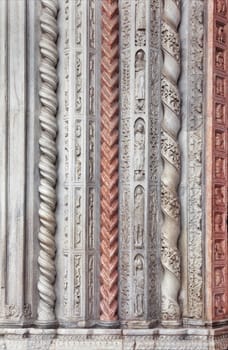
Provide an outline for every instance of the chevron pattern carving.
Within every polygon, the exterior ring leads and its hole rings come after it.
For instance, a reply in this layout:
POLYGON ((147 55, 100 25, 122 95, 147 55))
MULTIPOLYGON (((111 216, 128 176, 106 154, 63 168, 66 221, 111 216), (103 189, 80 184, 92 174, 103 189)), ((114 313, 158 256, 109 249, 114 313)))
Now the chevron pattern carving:
POLYGON ((118 290, 118 275, 117 271, 118 265, 118 77, 118 0, 102 0, 102 50, 101 73, 101 285, 100 290, 101 294, 100 309, 100 317, 101 321, 112 322, 117 320, 117 314, 118 304, 117 300, 118 290))

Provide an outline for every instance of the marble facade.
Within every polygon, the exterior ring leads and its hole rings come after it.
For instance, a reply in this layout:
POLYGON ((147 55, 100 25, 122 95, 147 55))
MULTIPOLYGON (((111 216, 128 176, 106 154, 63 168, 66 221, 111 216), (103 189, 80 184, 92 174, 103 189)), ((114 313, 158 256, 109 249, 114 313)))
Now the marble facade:
POLYGON ((228 288, 227 205, 228 181, 227 169, 228 47, 228 0, 0 0, 0 7, 0 182, 0 349, 20 350, 99 349, 144 350, 148 349, 228 350, 228 288))

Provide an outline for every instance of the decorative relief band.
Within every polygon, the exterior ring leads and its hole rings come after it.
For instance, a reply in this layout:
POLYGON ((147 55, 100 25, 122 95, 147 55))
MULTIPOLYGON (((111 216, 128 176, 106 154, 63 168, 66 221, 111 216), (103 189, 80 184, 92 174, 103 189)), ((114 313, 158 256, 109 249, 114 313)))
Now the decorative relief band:
POLYGON ((160 137, 159 127, 160 89, 160 17, 160 1, 134 0, 136 1, 121 0, 120 5, 121 33, 121 51, 120 55, 121 67, 120 81, 121 101, 120 142, 121 146, 120 169, 120 236, 120 272, 121 276, 119 287, 120 320, 124 327, 147 328, 156 322, 158 309, 157 302, 158 298, 157 267, 156 261, 158 232, 157 222, 158 192, 158 173, 160 157, 158 148, 160 137))
POLYGON ((120 246, 119 253, 119 269, 121 276, 119 286, 120 290, 119 297, 119 316, 121 321, 131 318, 131 312, 132 292, 130 287, 132 279, 131 274, 131 239, 132 229, 130 203, 130 159, 131 155, 130 146, 130 140, 131 118, 130 105, 131 85, 130 76, 131 71, 129 61, 130 63, 130 40, 132 27, 131 26, 131 7, 133 3, 131 0, 126 0, 122 1, 119 1, 120 19, 120 25, 121 29, 120 34, 120 43, 121 47, 120 58, 121 62, 120 69, 121 108, 120 129, 120 145, 121 149, 120 166, 120 173, 121 181, 119 184, 119 213, 120 217, 119 236, 119 242, 120 246))
POLYGON ((49 323, 55 321, 55 292, 54 287, 56 271, 55 266, 55 240, 56 220, 55 216, 56 200, 56 159, 57 155, 56 142, 57 125, 56 121, 57 105, 57 98, 56 94, 57 86, 57 73, 56 68, 58 59, 57 46, 57 39, 58 35, 57 22, 58 4, 57 0, 41 0, 42 7, 40 20, 41 30, 40 50, 41 58, 40 68, 41 86, 39 94, 41 106, 40 120, 41 134, 39 141, 41 155, 39 165, 41 179, 39 188, 40 198, 40 206, 39 210, 40 224, 40 230, 38 236, 40 246, 40 250, 38 260, 40 274, 38 284, 39 297, 40 297, 38 308, 38 321, 42 323, 49 323))
POLYGON ((102 0, 102 42, 101 65, 101 273, 101 285, 100 290, 101 294, 100 309, 100 320, 108 323, 117 321, 118 316, 117 314, 118 304, 117 300, 118 294, 118 274, 117 270, 118 266, 118 121, 118 96, 118 63, 118 0, 102 0))
POLYGON ((227 74, 227 57, 228 51, 226 30, 225 29, 228 24, 227 9, 228 4, 226 0, 214 0, 213 29, 214 27, 213 38, 213 79, 212 83, 214 87, 213 92, 213 112, 212 131, 213 133, 212 138, 213 142, 212 147, 212 201, 213 205, 212 214, 214 226, 212 228, 212 282, 212 300, 213 314, 212 316, 214 320, 220 320, 226 318, 228 313, 227 275, 227 184, 228 180, 227 169, 227 104, 228 79, 227 74))
MULTIPOLYGON (((95 0, 81 0, 77 1, 65 0, 60 5, 64 14, 64 40, 62 44, 64 75, 64 117, 60 122, 64 131, 63 137, 64 149, 60 150, 64 158, 64 214, 61 218, 61 223, 58 227, 60 233, 64 231, 64 252, 59 253, 64 257, 65 264, 64 273, 64 284, 58 279, 60 290, 60 303, 62 303, 61 324, 66 322, 74 327, 90 327, 97 320, 99 313, 99 276, 97 272, 100 258, 97 254, 99 247, 99 224, 97 220, 99 216, 99 208, 96 204, 99 200, 99 189, 100 175, 98 143, 100 125, 99 104, 100 97, 99 90, 101 85, 95 83, 99 81, 100 69, 99 49, 100 45, 100 8, 95 0), (64 226, 62 231, 60 225, 64 226)), ((59 138, 61 144, 61 132, 59 138)), ((59 68, 61 72, 61 62, 59 68)))
POLYGON ((188 131, 188 154, 187 156, 188 168, 187 172, 188 176, 187 180, 188 186, 188 198, 187 202, 188 210, 188 240, 187 244, 188 254, 188 265, 186 293, 187 293, 187 310, 184 312, 188 318, 188 323, 192 323, 203 318, 203 251, 202 247, 203 243, 202 239, 203 235, 203 218, 204 204, 202 200, 203 174, 203 155, 204 123, 203 107, 204 89, 203 78, 204 80, 204 65, 203 61, 204 51, 204 22, 205 0, 192 0, 190 7, 190 16, 189 21, 191 28, 189 31, 189 40, 190 44, 189 57, 190 68, 189 73, 189 88, 188 92, 190 103, 187 125, 188 131))
POLYGON ((161 96, 163 108, 162 136, 161 143, 161 153, 163 161, 163 170, 161 180, 161 207, 163 215, 163 220, 161 238, 161 261, 163 269, 162 286, 161 285, 162 301, 161 309, 162 315, 162 322, 164 325, 169 324, 178 325, 180 322, 180 308, 178 302, 178 294, 180 286, 180 256, 177 246, 177 242, 180 232, 180 206, 177 191, 180 178, 180 152, 177 137, 180 127, 180 98, 177 84, 180 73, 180 45, 179 41, 178 28, 180 20, 180 0, 165 0, 163 11, 162 34, 162 46, 164 62, 163 63, 161 87, 161 96))

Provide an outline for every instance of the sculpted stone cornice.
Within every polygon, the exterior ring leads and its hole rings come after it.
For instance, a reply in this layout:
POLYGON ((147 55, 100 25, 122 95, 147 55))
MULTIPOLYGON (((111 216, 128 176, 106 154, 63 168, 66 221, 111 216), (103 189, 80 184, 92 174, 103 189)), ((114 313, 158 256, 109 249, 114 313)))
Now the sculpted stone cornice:
POLYGON ((41 111, 39 116, 41 131, 39 142, 40 148, 40 160, 39 164, 40 174, 40 184, 39 188, 40 198, 40 206, 39 210, 40 226, 38 237, 40 245, 40 250, 38 260, 40 274, 38 282, 39 299, 38 312, 38 322, 48 324, 55 322, 55 291, 54 287, 56 271, 55 264, 55 253, 56 249, 55 242, 56 220, 55 216, 56 200, 56 180, 57 176, 56 167, 56 159, 57 155, 56 142, 57 124, 56 120, 57 106, 57 98, 56 94, 57 86, 57 72, 56 68, 58 60, 57 45, 58 30, 57 26, 58 0, 41 0, 41 10, 40 25, 41 29, 40 52, 41 56, 40 69, 41 86, 39 92, 41 107, 41 111))
POLYGON ((178 32, 178 28, 180 20, 180 1, 176 0, 165 0, 163 10, 162 19, 163 17, 162 26, 161 40, 163 55, 163 62, 161 86, 161 95, 163 110, 163 119, 161 129, 162 136, 161 143, 161 153, 163 161, 163 169, 161 177, 161 207, 163 215, 163 221, 161 231, 161 260, 163 271, 161 290, 161 295, 162 299, 161 310, 162 324, 167 325, 171 324, 176 325, 180 325, 180 308, 178 302, 178 296, 180 285, 180 255, 177 246, 177 242, 180 232, 180 210, 179 197, 177 191, 180 178, 180 152, 177 138, 180 128, 180 98, 178 86, 178 81, 180 73, 180 45, 178 32))

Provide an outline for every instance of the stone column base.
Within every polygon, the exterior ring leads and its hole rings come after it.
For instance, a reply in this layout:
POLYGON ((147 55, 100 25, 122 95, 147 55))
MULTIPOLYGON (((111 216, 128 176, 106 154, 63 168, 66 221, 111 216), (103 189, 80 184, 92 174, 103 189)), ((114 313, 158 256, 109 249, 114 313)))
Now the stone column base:
POLYGON ((0 329, 0 349, 9 350, 73 350, 77 349, 84 350, 150 350, 154 349, 159 350, 228 350, 228 327, 221 327, 223 328, 211 329, 200 328, 196 329, 191 328, 187 329, 183 328, 173 330, 169 329, 153 329, 141 330, 99 329, 66 329, 62 328, 56 329, 37 329, 33 328, 21 329, 10 328, 0 329))

